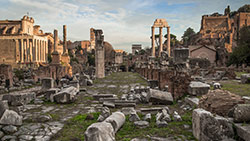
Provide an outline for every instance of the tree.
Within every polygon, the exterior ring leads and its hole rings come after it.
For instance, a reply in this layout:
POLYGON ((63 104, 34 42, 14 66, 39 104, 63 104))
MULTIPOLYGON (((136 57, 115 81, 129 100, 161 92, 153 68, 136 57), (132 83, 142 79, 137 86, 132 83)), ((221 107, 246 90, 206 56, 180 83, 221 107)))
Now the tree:
MULTIPOLYGON (((176 35, 172 34, 170 34, 170 45, 173 46, 174 46, 178 43, 180 42, 175 38, 177 38, 176 35)), ((167 39, 167 35, 168 36, 166 33, 164 37, 167 39)))
POLYGON ((186 32, 185 30, 183 35, 182 38, 183 40, 186 45, 189 45, 190 43, 191 38, 194 34, 195 36, 195 34, 194 30, 190 27, 188 28, 187 28, 186 32))
POLYGON ((250 12, 250 4, 245 4, 245 5, 239 8, 238 11, 239 12, 250 12))
POLYGON ((237 43, 238 43, 238 47, 234 48, 232 53, 231 53, 229 57, 229 61, 227 63, 228 66, 233 64, 237 66, 238 67, 239 65, 246 64, 248 67, 250 64, 250 26, 245 26, 243 27, 242 27, 239 34, 240 34, 239 39, 237 43))

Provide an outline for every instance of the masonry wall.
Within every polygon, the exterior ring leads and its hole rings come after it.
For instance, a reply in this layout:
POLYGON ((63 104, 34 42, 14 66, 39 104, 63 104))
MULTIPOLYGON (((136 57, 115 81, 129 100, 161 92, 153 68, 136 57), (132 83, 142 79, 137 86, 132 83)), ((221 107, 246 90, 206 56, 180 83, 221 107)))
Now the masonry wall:
POLYGON ((201 48, 190 52, 190 57, 193 58, 206 58, 212 63, 214 63, 216 59, 216 52, 209 49, 205 47, 203 47, 201 48))
POLYGON ((15 63, 16 61, 16 44, 15 40, 9 39, 1 40, 0 38, 0 61, 1 65, 3 63, 13 65, 17 64, 15 63))

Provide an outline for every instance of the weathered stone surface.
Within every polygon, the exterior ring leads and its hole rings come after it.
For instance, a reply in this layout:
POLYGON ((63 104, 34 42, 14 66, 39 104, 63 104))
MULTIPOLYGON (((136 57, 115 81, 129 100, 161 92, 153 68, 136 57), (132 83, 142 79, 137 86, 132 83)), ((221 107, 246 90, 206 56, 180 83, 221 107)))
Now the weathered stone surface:
POLYGON ((76 96, 78 92, 78 89, 72 86, 67 88, 66 88, 61 91, 58 93, 54 95, 54 101, 57 103, 71 103, 75 101, 76 100, 76 96))
POLYGON ((172 104, 173 102, 173 98, 171 94, 172 93, 160 91, 158 90, 150 89, 150 91, 148 95, 149 102, 160 104, 172 104))
POLYGON ((180 115, 175 111, 174 110, 173 117, 174 121, 182 121, 182 119, 180 115))
POLYGON ((17 131, 17 127, 12 125, 8 125, 10 126, 6 126, 1 129, 7 134, 11 134, 17 131))
POLYGON ((0 133, 0 140, 4 135, 4 134, 1 130, 0 133))
POLYGON ((95 123, 89 126, 84 134, 85 136, 85 141, 115 141, 115 133, 113 128, 111 124, 106 122, 101 122, 99 123, 95 123))
POLYGON ((242 99, 243 99, 245 104, 250 104, 250 97, 246 96, 243 96, 242 99))
POLYGON ((228 119, 219 116, 215 116, 208 111, 207 111, 203 109, 196 109, 193 111, 192 118, 192 124, 193 134, 195 138, 201 141, 208 141, 210 140, 215 141, 228 140, 233 138, 234 137, 234 133, 232 125, 228 119))
POLYGON ((147 114, 145 113, 157 114, 157 112, 159 112, 164 108, 158 107, 153 107, 151 108, 140 108, 140 110, 141 112, 147 114))
POLYGON ((115 108, 115 104, 112 102, 108 101, 104 101, 103 103, 103 107, 104 106, 111 108, 115 108))
POLYGON ((132 107, 126 107, 122 108, 122 113, 126 114, 124 115, 129 115, 135 112, 136 112, 134 108, 132 107))
POLYGON ((131 122, 139 121, 140 120, 139 116, 135 113, 131 113, 133 114, 130 114, 129 119, 130 123, 131 122))
POLYGON ((98 118, 97 121, 101 122, 105 120, 106 118, 110 116, 110 112, 111 113, 109 108, 107 107, 103 107, 101 113, 98 118))
POLYGON ((250 124, 245 125, 241 124, 235 124, 236 131, 238 136, 246 141, 250 141, 250 124))
POLYGON ((149 122, 145 121, 138 121, 134 122, 134 125, 139 128, 145 128, 149 127, 149 122))
POLYGON ((31 141, 33 138, 33 136, 29 135, 22 135, 17 138, 27 141, 31 141))
POLYGON ((246 83, 250 83, 250 74, 242 74, 241 77, 241 83, 246 84, 246 83))
POLYGON ((199 102, 199 99, 195 97, 185 97, 185 102, 191 106, 195 107, 198 106, 199 102))
POLYGON ((52 89, 48 89, 45 93, 44 96, 45 100, 52 102, 54 102, 54 98, 53 100, 54 95, 60 91, 60 89, 56 88, 50 88, 52 89))
POLYGON ((156 124, 158 128, 167 127, 168 123, 165 121, 161 121, 157 120, 156 123, 156 124))
POLYGON ((0 116, 1 118, 7 108, 5 102, 0 100, 0 116))
POLYGON ((229 91, 217 89, 217 90, 208 91, 210 92, 208 94, 201 97, 199 103, 198 107, 209 111, 213 113, 215 113, 222 116, 227 116, 231 108, 232 108, 236 105, 240 103, 244 103, 240 96, 230 93, 229 91))
POLYGON ((144 120, 146 121, 150 121, 152 117, 151 114, 152 113, 149 113, 145 115, 144 120))
POLYGON ((239 104, 235 106, 233 115, 235 123, 236 122, 246 122, 250 121, 250 104, 239 104))
POLYGON ((105 119, 105 122, 110 123, 111 123, 111 124, 114 129, 115 134, 122 126, 125 122, 125 115, 121 112, 114 112, 116 113, 112 113, 112 115, 105 119))
POLYGON ((42 89, 46 89, 44 90, 49 89, 54 87, 54 82, 53 78, 44 78, 40 81, 42 81, 42 89))
POLYGON ((114 94, 94 94, 93 97, 95 100, 98 100, 102 98, 111 98, 115 97, 114 94))
POLYGON ((135 107, 136 105, 136 101, 132 101, 120 100, 115 100, 115 102, 114 103, 116 107, 135 107))
POLYGON ((1 140, 2 141, 16 141, 17 139, 17 137, 15 136, 8 135, 4 136, 1 140))
POLYGON ((200 82, 196 81, 191 81, 191 83, 189 85, 188 89, 188 93, 191 95, 198 96, 202 95, 207 94, 209 89, 210 89, 210 85, 200 82))
POLYGON ((15 111, 9 110, 5 110, 5 111, 0 119, 0 124, 7 125, 22 125, 22 116, 19 116, 15 111))
POLYGON ((217 82, 213 84, 213 88, 214 90, 219 89, 221 89, 221 84, 217 82))
POLYGON ((9 94, 3 95, 2 100, 7 100, 9 105, 14 106, 18 106, 25 105, 29 103, 36 98, 36 94, 33 92, 29 92, 27 93, 13 94, 9 94))

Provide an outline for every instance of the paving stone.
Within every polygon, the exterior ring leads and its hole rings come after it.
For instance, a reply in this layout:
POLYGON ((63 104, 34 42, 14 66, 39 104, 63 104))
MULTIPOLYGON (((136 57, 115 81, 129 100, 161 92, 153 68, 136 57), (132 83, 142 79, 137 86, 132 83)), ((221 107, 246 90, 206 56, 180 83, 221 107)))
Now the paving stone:
POLYGON ((245 124, 247 125, 243 124, 235 124, 236 131, 238 136, 239 136, 246 141, 250 141, 250 124, 245 124))

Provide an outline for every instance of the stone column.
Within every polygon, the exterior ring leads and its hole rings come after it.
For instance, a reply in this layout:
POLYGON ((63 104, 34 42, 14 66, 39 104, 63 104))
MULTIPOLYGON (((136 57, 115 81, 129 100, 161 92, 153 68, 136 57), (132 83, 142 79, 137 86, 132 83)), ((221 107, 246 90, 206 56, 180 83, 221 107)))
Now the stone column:
POLYGON ((37 51, 38 49, 37 54, 37 62, 40 62, 40 42, 41 41, 37 40, 37 51))
POLYGON ((24 48, 23 39, 21 39, 21 51, 20 55, 21 63, 25 62, 24 61, 24 48))
POLYGON ((154 27, 152 25, 152 56, 156 57, 155 56, 155 40, 154 27))
POLYGON ((159 47, 160 45, 159 50, 159 56, 161 56, 161 53, 163 49, 162 40, 162 27, 160 27, 159 30, 159 47))
POLYGON ((63 25, 63 54, 67 53, 67 36, 66 27, 67 29, 66 25, 63 25))
POLYGON ((170 58, 171 54, 169 53, 171 53, 170 40, 171 40, 170 37, 170 27, 167 27, 167 37, 168 35, 167 40, 168 54, 170 58))
POLYGON ((54 30, 54 52, 57 51, 57 50, 58 46, 57 48, 58 44, 58 31, 56 30, 54 30))
POLYGON ((24 62, 27 62, 27 43, 27 39, 25 39, 26 41, 24 41, 24 62))

